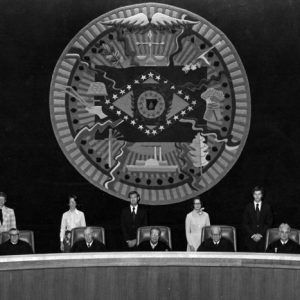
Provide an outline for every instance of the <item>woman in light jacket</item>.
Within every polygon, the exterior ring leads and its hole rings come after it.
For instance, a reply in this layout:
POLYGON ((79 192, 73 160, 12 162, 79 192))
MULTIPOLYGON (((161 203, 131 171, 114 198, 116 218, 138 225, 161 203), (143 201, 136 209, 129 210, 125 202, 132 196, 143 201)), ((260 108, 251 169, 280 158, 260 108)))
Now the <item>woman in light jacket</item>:
POLYGON ((200 198, 197 198, 193 199, 193 210, 189 213, 187 214, 185 224, 186 233, 187 245, 187 251, 197 251, 197 250, 201 243, 202 228, 206 226, 210 226, 210 221, 208 213, 204 212, 204 208, 202 206, 202 202, 200 198))

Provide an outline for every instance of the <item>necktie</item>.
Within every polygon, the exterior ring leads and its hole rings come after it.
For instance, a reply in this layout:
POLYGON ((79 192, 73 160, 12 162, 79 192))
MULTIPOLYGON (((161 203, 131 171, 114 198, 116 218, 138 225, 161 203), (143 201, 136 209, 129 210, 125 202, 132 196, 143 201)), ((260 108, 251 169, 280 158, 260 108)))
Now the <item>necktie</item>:
POLYGON ((132 215, 134 222, 135 220, 135 216, 136 216, 135 212, 135 208, 133 208, 132 211, 132 215))
POLYGON ((260 213, 259 209, 259 205, 257 202, 256 206, 256 210, 255 208, 256 212, 256 216, 258 220, 259 217, 259 213, 260 213))
POLYGON ((0 221, 1 225, 3 222, 3 218, 2 209, 0 209, 0 221))

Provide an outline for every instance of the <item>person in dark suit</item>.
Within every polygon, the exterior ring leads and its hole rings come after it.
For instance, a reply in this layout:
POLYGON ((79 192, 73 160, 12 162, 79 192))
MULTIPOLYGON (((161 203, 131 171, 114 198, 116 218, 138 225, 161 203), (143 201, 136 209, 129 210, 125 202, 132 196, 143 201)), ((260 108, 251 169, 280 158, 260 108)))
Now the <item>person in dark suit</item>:
POLYGON ((231 241, 227 239, 222 237, 221 232, 222 234, 221 228, 218 226, 212 226, 211 229, 211 234, 210 232, 211 237, 205 240, 199 247, 197 251, 205 251, 218 252, 216 251, 223 252, 232 252, 235 250, 231 241))
POLYGON ((170 249, 168 245, 163 242, 159 240, 161 235, 161 231, 159 227, 152 227, 150 230, 150 240, 143 241, 143 242, 138 245, 138 251, 170 251, 170 249))
POLYGON ((245 238, 245 250, 251 252, 264 252, 265 236, 267 229, 271 227, 273 221, 273 217, 270 205, 262 201, 263 193, 263 188, 256 186, 252 191, 254 201, 246 206, 243 216, 243 227, 246 235, 245 238))
POLYGON ((15 228, 9 229, 9 233, 10 239, 0 245, 0 255, 14 255, 29 254, 33 254, 33 251, 31 246, 26 242, 20 239, 19 238, 19 231, 15 228))
POLYGON ((93 233, 91 228, 87 227, 84 231, 84 239, 78 240, 80 241, 75 242, 71 249, 71 252, 102 252, 106 251, 106 249, 105 245, 96 239, 93 238, 93 233))
POLYGON ((266 252, 271 253, 283 253, 300 254, 300 245, 289 238, 290 233, 291 229, 289 225, 286 223, 282 223, 279 227, 279 239, 271 243, 268 247, 266 251, 266 252))
POLYGON ((138 228, 143 226, 147 226, 147 215, 146 211, 139 206, 140 199, 140 195, 135 191, 131 191, 128 196, 130 200, 130 206, 122 210, 121 219, 121 225, 123 237, 125 244, 125 250, 136 250, 136 237, 138 228))

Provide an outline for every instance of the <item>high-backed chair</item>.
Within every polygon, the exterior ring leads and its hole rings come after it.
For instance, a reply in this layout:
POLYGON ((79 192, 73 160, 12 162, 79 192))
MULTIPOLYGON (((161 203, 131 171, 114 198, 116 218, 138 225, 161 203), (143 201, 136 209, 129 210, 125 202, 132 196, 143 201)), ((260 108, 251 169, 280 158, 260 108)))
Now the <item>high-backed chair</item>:
MULTIPOLYGON (((19 230, 19 239, 20 239, 30 244, 30 245, 32 248, 34 254, 35 252, 34 233, 34 232, 30 230, 19 230)), ((9 232, 2 232, 1 237, 2 235, 1 242, 2 243, 3 243, 10 239, 9 232)))
MULTIPOLYGON (((279 229, 277 228, 271 228, 267 230, 266 234, 265 247, 265 251, 271 243, 279 239, 280 238, 279 233, 279 229)), ((300 230, 295 229, 291 229, 291 231, 289 235, 289 238, 299 244, 300 244, 300 230)))
MULTIPOLYGON (((92 229, 93 238, 98 240, 104 244, 105 246, 105 231, 103 227, 95 226, 87 226, 92 229)), ((77 241, 81 239, 84 239, 84 230, 88 227, 78 227, 71 230, 71 246, 77 241)))
POLYGON ((234 247, 234 250, 236 253, 237 249, 236 235, 236 231, 235 227, 226 225, 214 225, 212 226, 206 226, 202 228, 202 232, 201 241, 202 242, 207 239, 210 238, 211 234, 211 227, 215 226, 219 226, 221 229, 221 236, 224 238, 226 238, 231 241, 234 247))
POLYGON ((170 249, 172 249, 171 230, 169 227, 165 226, 146 226, 142 227, 139 227, 137 231, 137 245, 138 245, 142 242, 148 240, 150 240, 150 232, 151 228, 155 227, 160 228, 161 232, 160 240, 168 245, 170 249))

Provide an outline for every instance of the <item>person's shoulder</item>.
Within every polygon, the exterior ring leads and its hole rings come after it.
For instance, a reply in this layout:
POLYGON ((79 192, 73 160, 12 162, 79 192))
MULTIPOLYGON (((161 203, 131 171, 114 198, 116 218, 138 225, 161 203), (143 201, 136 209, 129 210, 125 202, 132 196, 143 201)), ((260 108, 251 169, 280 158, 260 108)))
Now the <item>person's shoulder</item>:
POLYGON ((186 217, 189 218, 193 215, 193 211, 189 211, 191 212, 187 213, 186 217))
POLYGON ((295 241, 291 239, 289 239, 288 242, 293 245, 300 248, 300 245, 295 241))
POLYGON ((101 245, 105 247, 105 246, 102 242, 97 239, 94 239, 93 242, 95 242, 96 245, 101 245))
POLYGON ((85 243, 85 239, 84 238, 80 238, 80 239, 74 242, 73 245, 74 246, 80 245, 85 243))
POLYGON ((205 251, 207 250, 207 246, 208 247, 213 243, 211 238, 208 238, 204 240, 200 245, 197 250, 198 251, 205 251))
POLYGON ((65 211, 62 216, 65 217, 69 215, 70 211, 68 210, 69 211, 65 211))
POLYGON ((18 244, 19 242, 22 246, 23 247, 30 249, 32 252, 32 246, 26 241, 19 239, 18 244))
POLYGON ((278 239, 269 244, 268 248, 273 248, 279 245, 281 245, 280 239, 278 239))
POLYGON ((4 247, 3 248, 9 245, 10 244, 10 240, 8 240, 6 241, 1 244, 0 243, 0 247, 4 247))
POLYGON ((144 240, 146 241, 142 241, 138 246, 138 250, 144 249, 148 247, 150 244, 149 240, 144 240))
POLYGON ((263 201, 262 203, 262 207, 265 208, 270 209, 271 207, 271 205, 267 202, 263 201))
POLYGON ((224 243, 230 245, 234 246, 233 245, 233 244, 231 240, 225 237, 221 237, 221 239, 223 242, 224 243))
POLYGON ((137 246, 142 247, 149 244, 149 240, 147 240, 140 242, 141 243, 137 246))
POLYGON ((82 247, 85 243, 85 239, 83 238, 81 239, 80 239, 75 242, 74 243, 71 248, 72 249, 76 249, 82 247))
POLYGON ((146 212, 146 210, 143 206, 139 205, 138 206, 138 211, 146 212))
POLYGON ((28 242, 23 240, 24 239, 20 239, 17 241, 21 243, 19 244, 28 245, 30 244, 28 242))
MULTIPOLYGON (((201 245, 203 244, 204 246, 210 244, 214 243, 213 242, 212 238, 210 237, 207 238, 203 241, 201 245)), ((222 240, 222 237, 221 238, 222 240)))
POLYGON ((167 243, 163 241, 159 240, 158 243, 163 247, 167 249, 169 249, 169 247, 167 243))
POLYGON ((14 209, 10 208, 6 206, 4 206, 5 211, 8 213, 14 213, 14 209))
POLYGON ((145 208, 139 206, 138 211, 138 213, 145 215, 147 215, 147 212, 145 208))

